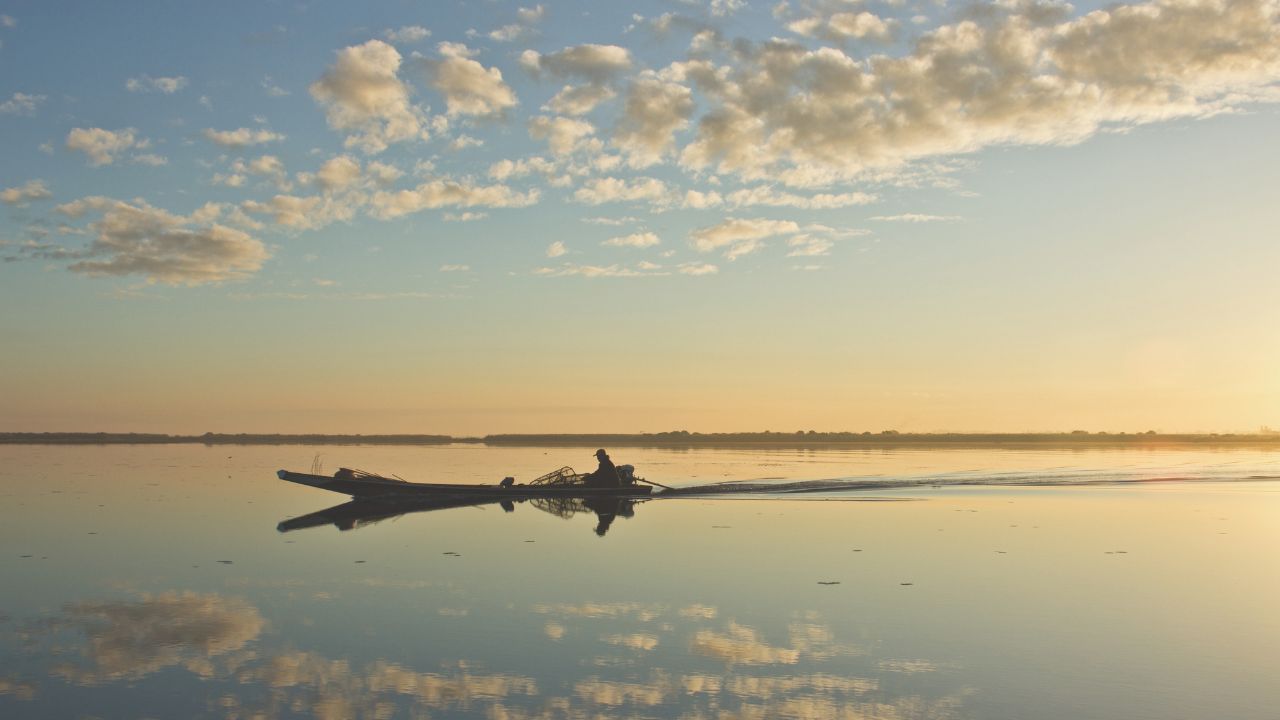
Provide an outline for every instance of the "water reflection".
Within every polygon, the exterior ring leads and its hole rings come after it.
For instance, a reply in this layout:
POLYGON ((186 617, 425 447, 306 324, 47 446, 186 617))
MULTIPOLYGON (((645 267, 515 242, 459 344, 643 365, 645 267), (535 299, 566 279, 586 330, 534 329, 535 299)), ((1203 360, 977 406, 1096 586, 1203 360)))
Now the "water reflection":
MULTIPOLYGON (((831 629, 811 614, 788 624, 785 643, 771 642, 762 629, 720 618, 718 609, 705 605, 673 606, 639 603, 536 604, 528 607, 526 618, 545 618, 548 629, 542 643, 559 643, 571 635, 597 655, 586 662, 521 664, 527 672, 502 672, 457 659, 434 671, 422 671, 391 660, 331 657, 320 651, 276 645, 262 613, 243 599, 213 593, 171 592, 129 600, 87 601, 67 605, 55 616, 29 626, 27 653, 43 657, 49 680, 87 688, 126 683, 146 697, 177 681, 171 670, 184 670, 204 682, 205 706, 226 718, 310 716, 324 718, 419 716, 425 713, 518 720, 628 716, 737 719, 770 718, 929 718, 940 720, 959 717, 968 692, 961 690, 934 697, 891 689, 876 676, 852 673, 844 658, 868 656, 866 649, 837 641, 831 629)), ((33 681, 0 678, 0 694, 27 701, 38 699, 33 681)), ((889 664, 907 672, 932 670, 927 662, 886 660, 858 665, 870 673, 889 664)), ((542 654, 538 647, 525 647, 524 652, 542 654)))
POLYGON ((594 531, 598 536, 604 536, 618 517, 629 518, 634 517, 636 505, 642 502, 633 499, 608 497, 508 499, 464 498, 433 498, 394 500, 395 501, 359 499, 279 522, 276 529, 283 533, 302 529, 332 525, 343 531, 351 530, 406 515, 498 504, 508 513, 516 511, 517 505, 527 504, 536 509, 563 519, 569 519, 581 514, 595 514, 597 521, 594 531))
POLYGON ((84 638, 77 660, 55 664, 50 674, 80 685, 98 685, 121 680, 137 679, 167 667, 179 666, 200 675, 212 675, 212 659, 238 651, 258 637, 265 623, 258 610, 241 599, 208 594, 170 592, 133 601, 101 601, 77 603, 65 606, 62 613, 35 626, 33 636, 46 638, 56 647, 68 636, 84 638))

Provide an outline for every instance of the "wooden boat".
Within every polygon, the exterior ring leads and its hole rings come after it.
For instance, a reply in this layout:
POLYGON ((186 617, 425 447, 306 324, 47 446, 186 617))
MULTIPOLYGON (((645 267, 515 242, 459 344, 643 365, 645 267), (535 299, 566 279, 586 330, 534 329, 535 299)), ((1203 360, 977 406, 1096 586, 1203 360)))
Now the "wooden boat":
POLYGON ((653 488, 649 485, 627 484, 620 487, 591 487, 571 480, 576 476, 553 473, 528 484, 496 484, 488 485, 415 483, 342 468, 332 476, 299 473, 281 470, 276 474, 280 479, 364 499, 405 499, 430 497, 449 498, 521 499, 567 497, 608 497, 631 498, 650 496, 653 488), (553 474, 559 482, 539 482, 553 474))

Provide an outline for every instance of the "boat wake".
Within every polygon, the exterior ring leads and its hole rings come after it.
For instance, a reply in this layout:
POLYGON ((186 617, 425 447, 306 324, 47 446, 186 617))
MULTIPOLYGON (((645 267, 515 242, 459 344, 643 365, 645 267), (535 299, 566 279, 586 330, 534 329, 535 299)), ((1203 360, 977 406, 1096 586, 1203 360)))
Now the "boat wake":
POLYGON ((1200 483, 1236 483, 1280 480, 1280 474, 1232 474, 1207 472, 1187 475, 1156 475, 1135 473, 1084 471, 1050 473, 953 474, 911 477, 868 477, 789 481, 754 480, 721 482, 701 485, 675 487, 661 492, 660 497, 690 496, 830 494, 873 491, 973 487, 1058 487, 1127 486, 1154 484, 1200 483))

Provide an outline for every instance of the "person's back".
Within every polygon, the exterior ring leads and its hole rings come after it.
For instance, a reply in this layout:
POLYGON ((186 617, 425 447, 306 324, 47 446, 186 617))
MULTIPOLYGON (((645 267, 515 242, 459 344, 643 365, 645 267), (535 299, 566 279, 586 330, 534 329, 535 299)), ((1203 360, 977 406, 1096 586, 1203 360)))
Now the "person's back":
POLYGON ((605 450, 601 449, 596 452, 596 457, 600 464, 597 470, 586 477, 586 483, 589 487, 612 488, 620 487, 621 483, 616 467, 609 458, 605 450))

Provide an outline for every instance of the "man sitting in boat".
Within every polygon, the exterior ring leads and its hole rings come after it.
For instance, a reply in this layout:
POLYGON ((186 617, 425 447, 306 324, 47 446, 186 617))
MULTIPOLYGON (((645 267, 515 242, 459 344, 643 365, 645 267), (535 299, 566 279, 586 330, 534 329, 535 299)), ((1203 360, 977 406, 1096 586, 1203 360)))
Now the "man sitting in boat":
POLYGON ((585 483, 588 487, 611 488, 621 487, 621 483, 617 469, 604 449, 598 449, 595 454, 600 466, 593 472, 585 477, 585 483))

